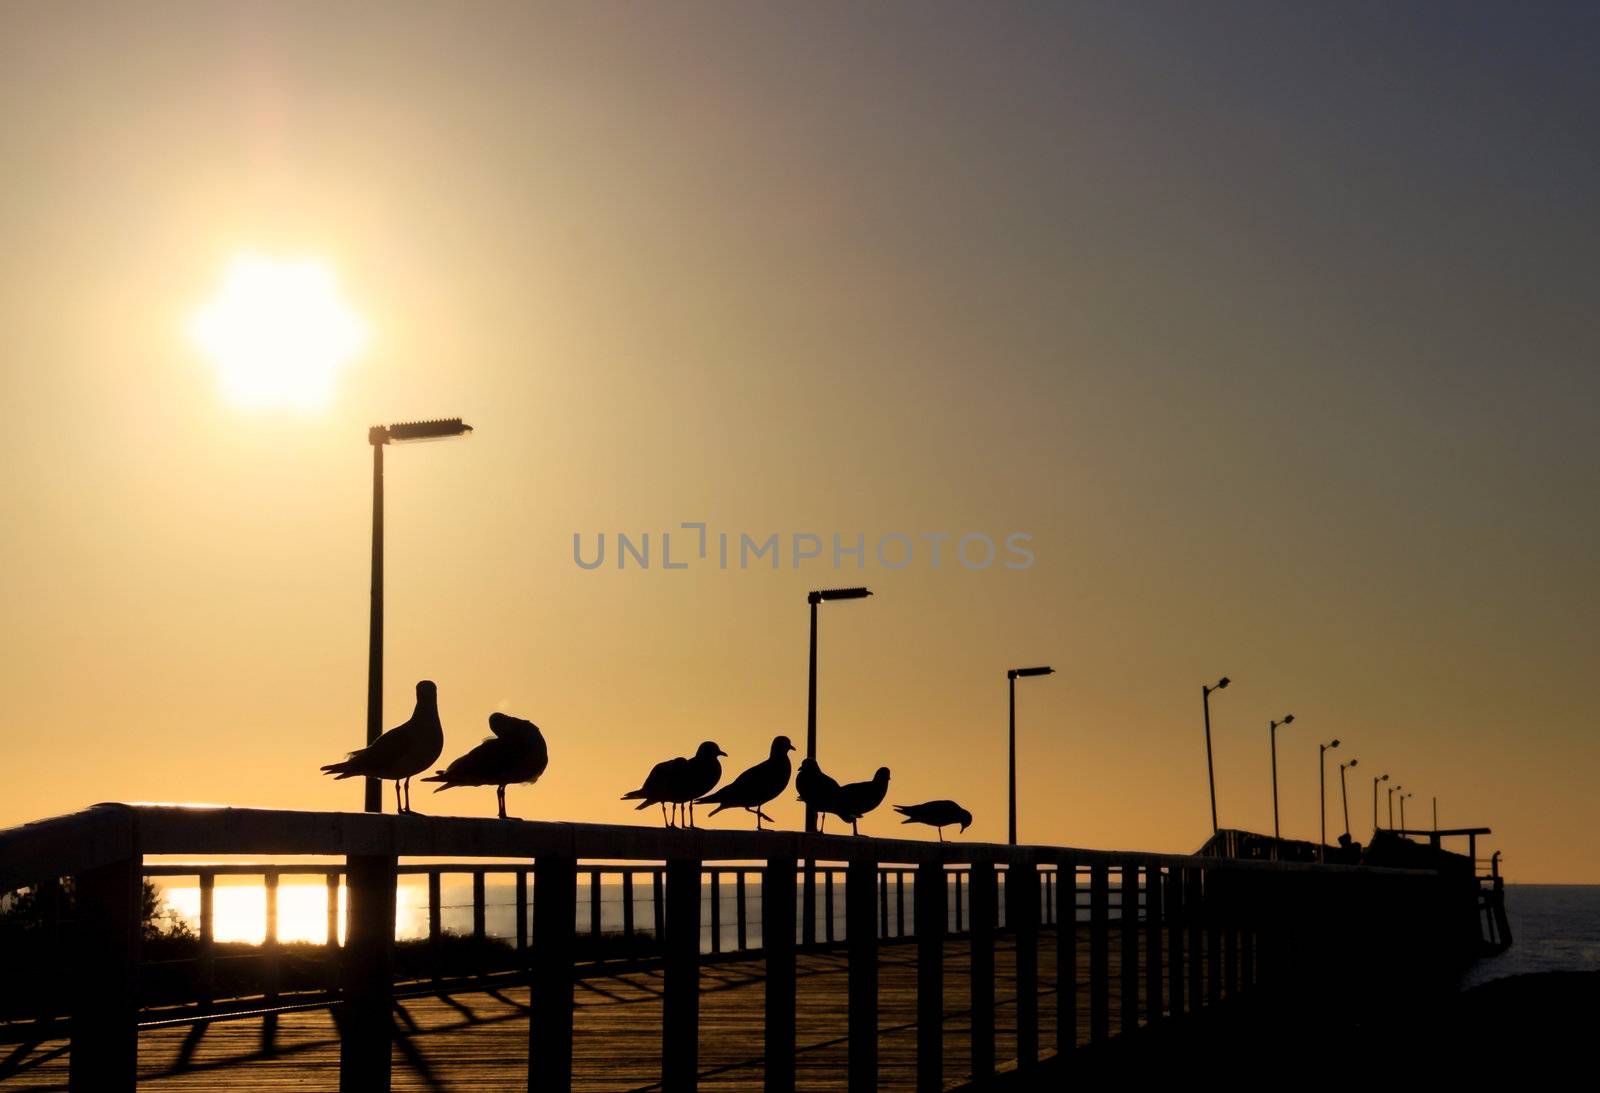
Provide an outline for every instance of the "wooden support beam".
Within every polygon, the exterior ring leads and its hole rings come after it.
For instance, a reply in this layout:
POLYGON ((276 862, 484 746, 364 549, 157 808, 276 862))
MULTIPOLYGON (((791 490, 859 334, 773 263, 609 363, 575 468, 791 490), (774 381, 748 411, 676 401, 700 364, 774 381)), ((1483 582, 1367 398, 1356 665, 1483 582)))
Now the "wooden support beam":
POLYGON ((971 1072, 974 1083, 986 1083, 995 1071, 994 933, 998 906, 996 877, 993 864, 975 862, 970 873, 970 930, 971 1050, 971 1072))
POLYGON ((428 871, 427 878, 429 963, 431 977, 436 981, 440 978, 445 959, 440 949, 442 926, 441 872, 437 869, 428 871))
POLYGON ((1120 1027, 1123 1034, 1129 1034, 1137 1029, 1139 1022, 1139 930, 1140 872, 1138 866, 1124 862, 1119 870, 1120 896, 1121 901, 1119 920, 1121 949, 1120 972, 1120 1027))
MULTIPOLYGON (((591 870, 589 874, 589 917, 588 930, 592 944, 597 945, 602 934, 602 873, 598 870, 591 870)), ((597 947, 594 951, 598 955, 599 951, 597 947)))
POLYGON ((1095 861, 1090 868, 1089 945, 1090 951, 1089 996, 1091 1043, 1103 1043, 1110 1037, 1109 942, 1109 865, 1102 861, 1095 861))
POLYGON ((666 931, 663 961, 663 1005, 662 1088, 665 1093, 685 1093, 697 1088, 698 1073, 700 916, 701 906, 701 863, 693 859, 672 859, 666 865, 666 931))
POLYGON ((351 855, 345 860, 348 896, 346 942, 341 954, 341 1000, 339 1008, 340 1054, 340 1093, 386 1093, 390 1088, 393 989, 393 943, 396 897, 396 858, 391 855, 351 855))
POLYGON ((1012 864, 1008 869, 1005 888, 1007 900, 1006 920, 1015 937, 1016 973, 1016 1034, 1018 1069, 1025 1072, 1035 1068, 1038 1057, 1038 934, 1040 912, 1040 893, 1038 872, 1033 864, 1012 864))
POLYGON ((721 875, 719 871, 714 870, 709 873, 710 885, 709 911, 710 915, 710 949, 713 954, 720 953, 722 949, 721 940, 721 875))
POLYGON ((1056 1045, 1058 1054, 1076 1049, 1079 1032, 1078 1011, 1079 993, 1078 982, 1077 861, 1069 858, 1060 862, 1053 883, 1055 891, 1055 913, 1057 936, 1057 966, 1056 971, 1058 1004, 1057 1015, 1056 1045))
POLYGON ((138 855, 88 869, 75 875, 76 920, 72 950, 74 956, 68 1086, 72 1093, 132 1093, 136 1086, 138 1053, 136 1020, 137 1002, 136 977, 141 927, 141 859, 138 855))
POLYGON ((943 1086, 943 1007, 944 939, 947 932, 948 894, 945 869, 939 863, 924 863, 918 866, 914 887, 914 925, 917 949, 917 1030, 916 1085, 918 1093, 941 1093, 943 1086))
POLYGON ((661 949, 665 942, 664 870, 657 869, 652 872, 652 903, 654 922, 654 937, 657 950, 661 949))
POLYGON ((1190 1013, 1198 1013, 1205 1001, 1203 966, 1203 954, 1205 950, 1201 880, 1201 872, 1198 868, 1182 867, 1184 920, 1187 936, 1187 977, 1188 1009, 1190 1013))
POLYGON ((517 952, 521 958, 518 962, 519 969, 527 967, 529 921, 528 910, 528 873, 519 869, 515 875, 515 906, 516 922, 515 935, 517 952))
POLYGON ((846 905, 848 1008, 847 1086, 851 1093, 875 1093, 878 1087, 878 924, 874 906, 880 891, 884 892, 876 862, 862 859, 850 862, 846 878, 846 905))
POLYGON ((625 941, 629 943, 626 951, 631 955, 632 951, 631 943, 634 933, 634 873, 630 870, 622 873, 622 908, 623 930, 625 941))
POLYGON ((768 860, 762 875, 762 945, 765 964, 764 1093, 794 1093, 796 1080, 795 1066, 796 952, 795 938, 796 916, 796 858, 776 857, 768 860))
POLYGON ((265 935, 261 951, 261 955, 264 972, 263 979, 263 999, 269 1003, 275 1002, 279 996, 281 971, 281 948, 279 944, 279 889, 280 875, 275 871, 268 871, 263 877, 265 901, 265 935))
POLYGON ((568 855, 544 854, 534 864, 534 910, 530 994, 528 1089, 542 1093, 568 1093, 572 1085, 572 1046, 574 987, 574 958, 576 939, 577 874, 576 861, 568 855))
POLYGON ((1145 941, 1144 956, 1145 978, 1145 1014, 1147 1022, 1154 1023, 1162 1018, 1165 1008, 1163 1000, 1163 906, 1163 875, 1159 866, 1147 866, 1143 869, 1145 901, 1145 941))
POLYGON ((1174 866, 1167 869, 1164 899, 1164 908, 1167 930, 1168 1008, 1171 1016, 1178 1017, 1183 1013, 1185 1004, 1184 981, 1185 956, 1184 935, 1183 870, 1174 866))
POLYGON ((747 913, 746 874, 742 867, 735 875, 736 937, 736 946, 738 951, 744 951, 748 948, 747 935, 747 913))
POLYGON ((209 872, 199 873, 200 924, 198 979, 200 1001, 208 1003, 214 999, 215 987, 215 924, 214 901, 215 875, 209 872))

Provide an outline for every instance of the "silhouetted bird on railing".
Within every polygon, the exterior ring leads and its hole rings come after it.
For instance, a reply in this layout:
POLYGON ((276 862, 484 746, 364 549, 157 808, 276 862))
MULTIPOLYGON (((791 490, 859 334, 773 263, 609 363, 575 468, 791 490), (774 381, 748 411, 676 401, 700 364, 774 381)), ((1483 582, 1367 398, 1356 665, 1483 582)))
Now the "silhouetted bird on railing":
POLYGON ((640 788, 623 795, 622 800, 642 800, 635 810, 641 810, 652 804, 662 804, 664 826, 675 826, 667 817, 666 804, 672 804, 674 817, 680 817, 679 806, 688 805, 688 824, 693 827, 693 802, 713 789, 721 776, 721 766, 717 757, 727 755, 713 741, 702 742, 692 758, 678 757, 656 764, 640 788))
POLYGON ((417 702, 411 717, 407 722, 384 733, 367 747, 350 753, 344 761, 323 766, 321 770, 340 779, 361 776, 396 781, 397 812, 412 812, 409 803, 409 778, 425 770, 436 761, 442 751, 443 735, 438 713, 436 684, 425 679, 416 684, 417 702), (401 783, 405 782, 405 799, 401 801, 401 783))
POLYGON ((780 735, 773 739, 768 758, 746 770, 726 786, 712 794, 699 798, 698 804, 717 804, 711 815, 728 808, 742 808, 755 814, 757 831, 763 819, 772 822, 771 818, 761 811, 761 806, 779 796, 788 784, 791 774, 790 752, 795 750, 788 737, 780 735))
POLYGON ((904 816, 903 824, 918 823, 937 827, 939 835, 939 840, 943 843, 942 827, 959 823, 961 831, 965 831, 972 821, 971 813, 952 800, 936 800, 919 804, 903 806, 893 806, 894 810, 904 816))
POLYGON ((443 783, 434 792, 461 786, 497 786, 499 818, 506 818, 505 791, 508 784, 536 783, 548 766, 548 745, 536 724, 498 711, 489 716, 489 727, 494 734, 435 774, 425 777, 421 781, 443 783))
POLYGON ((879 767, 872 780, 846 784, 840 787, 837 793, 838 809, 833 810, 838 816, 851 822, 853 834, 859 834, 857 824, 860 818, 878 807, 885 798, 891 774, 887 767, 879 767))
POLYGON ((839 816, 847 822, 853 822, 854 817, 840 812, 839 792, 841 788, 838 782, 823 772, 815 759, 808 757, 801 762, 795 782, 799 800, 804 802, 818 813, 818 832, 824 831, 825 815, 831 813, 839 816))

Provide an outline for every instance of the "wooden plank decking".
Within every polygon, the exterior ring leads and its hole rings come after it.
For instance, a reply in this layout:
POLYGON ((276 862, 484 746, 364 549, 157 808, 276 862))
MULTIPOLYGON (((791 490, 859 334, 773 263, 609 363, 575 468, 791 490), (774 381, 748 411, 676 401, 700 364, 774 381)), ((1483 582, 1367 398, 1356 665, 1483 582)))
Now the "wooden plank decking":
MULTIPOLYGON (((339 1042, 331 1012, 325 1008, 142 1029, 139 1035, 139 1087, 161 1093, 185 1091, 330 1090, 338 1088, 339 1042)), ((401 999, 396 1005, 393 1089, 410 1093, 527 1089, 528 991, 524 986, 401 999)), ((574 1024, 574 1088, 588 1091, 659 1089, 662 1010, 659 970, 580 979, 577 985, 574 1024)), ((706 1090, 760 1089, 762 1078, 763 967, 759 960, 709 965, 701 969, 700 1086, 706 1090)), ((846 1076, 846 958, 842 952, 800 956, 797 1003, 798 1087, 807 1090, 843 1089, 846 1076)), ((880 949, 880 1089, 913 1089, 915 1081, 916 952, 913 945, 880 949)), ((944 1085, 960 1085, 969 1073, 969 945, 962 939, 945 945, 944 1085)), ((67 1089, 67 1045, 57 1041, 24 1046, 11 1062, 21 1067, 0 1085, 6 1093, 67 1089)), ((997 1057, 1015 1058, 1015 952, 1008 937, 996 943, 997 1057)), ((1039 1016, 1041 1052, 1054 1050, 1057 1008, 1055 933, 1045 930, 1039 937, 1039 1016)), ((1111 1014, 1119 1014, 1119 945, 1110 950, 1111 1014)), ((1089 1026, 1087 990, 1079 989, 1079 1040, 1086 1039, 1089 1026)), ((1082 952, 1077 980, 1085 985, 1089 975, 1088 955, 1082 952)))

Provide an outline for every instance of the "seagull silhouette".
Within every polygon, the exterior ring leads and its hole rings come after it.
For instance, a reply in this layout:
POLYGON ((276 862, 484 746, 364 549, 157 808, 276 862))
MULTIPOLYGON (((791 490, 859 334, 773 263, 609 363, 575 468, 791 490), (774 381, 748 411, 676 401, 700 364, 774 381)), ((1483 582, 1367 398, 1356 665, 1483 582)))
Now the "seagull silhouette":
POLYGON ((958 823, 964 832, 972 821, 971 813, 952 800, 935 800, 915 805, 893 806, 894 810, 904 816, 903 824, 918 823, 936 827, 941 842, 943 842, 942 827, 958 823))
POLYGON ((688 805, 689 826, 693 826, 692 806, 695 799, 709 792, 721 778, 721 766, 717 757, 726 755, 714 741, 704 741, 691 758, 679 757, 663 761, 654 766, 640 788, 623 795, 622 800, 641 800, 635 810, 641 810, 652 804, 662 804, 664 826, 676 826, 667 816, 666 804, 673 804, 673 817, 679 817, 680 806, 688 805))
POLYGON ((821 833, 825 826, 825 815, 831 812, 847 822, 853 822, 854 816, 841 811, 839 796, 841 787, 838 782, 823 772, 815 759, 808 757, 802 760, 795 782, 798 797, 818 813, 818 829, 821 833))
POLYGON ((791 768, 789 753, 795 750, 788 737, 780 735, 773 739, 768 758, 749 768, 720 790, 700 798, 697 803, 717 805, 711 816, 727 808, 742 808, 755 814, 757 831, 763 819, 772 820, 761 811, 761 806, 779 796, 790 780, 791 768))
POLYGON ((495 711, 488 719, 492 735, 436 773, 419 780, 440 783, 435 792, 460 786, 496 786, 499 817, 506 818, 505 791, 508 784, 536 783, 548 766, 548 747, 539 727, 530 721, 495 711))
POLYGON ((839 788, 836 797, 840 807, 835 814, 851 822, 853 834, 859 835, 857 824, 860 818, 880 806, 886 795, 891 773, 887 767, 879 767, 872 780, 846 784, 839 788))
POLYGON ((397 809, 401 813, 409 813, 409 779, 434 764, 442 751, 443 737, 437 706, 437 690, 434 681, 424 680, 416 684, 416 705, 409 721, 384 733, 367 747, 350 753, 344 761, 323 766, 321 770, 342 779, 357 776, 372 777, 395 781, 397 809), (401 782, 405 783, 405 799, 401 800, 401 782))

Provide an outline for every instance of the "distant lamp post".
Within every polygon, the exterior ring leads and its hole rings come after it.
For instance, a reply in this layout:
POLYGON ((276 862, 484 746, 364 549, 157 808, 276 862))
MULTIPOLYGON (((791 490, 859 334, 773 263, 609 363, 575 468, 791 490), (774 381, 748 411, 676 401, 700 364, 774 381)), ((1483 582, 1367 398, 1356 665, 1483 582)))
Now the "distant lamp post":
POLYGON ((1380 830, 1378 820, 1378 788, 1380 782, 1384 782, 1389 780, 1389 774, 1385 773, 1383 775, 1374 777, 1373 782, 1373 823, 1374 833, 1380 830))
POLYGON ((1400 796, 1400 813, 1401 819, 1400 826, 1401 830, 1407 830, 1407 824, 1405 818, 1405 800, 1415 795, 1411 792, 1407 792, 1400 796))
POLYGON ((1394 797, 1395 793, 1404 788, 1398 784, 1387 788, 1387 800, 1388 824, 1390 829, 1394 830, 1394 797))
POLYGON ((1336 738, 1329 743, 1319 745, 1319 860, 1325 860, 1326 834, 1325 799, 1325 754, 1327 750, 1336 749, 1340 746, 1340 740, 1336 738))
POLYGON ((1343 806, 1344 826, 1345 836, 1350 837, 1350 827, 1347 789, 1345 771, 1358 765, 1358 759, 1352 758, 1349 762, 1340 764, 1341 789, 1341 797, 1343 806))
POLYGON ((1432 830, 1438 832, 1438 819, 1437 796, 1432 797, 1432 830))
POLYGON ((1007 670, 1009 702, 1009 844, 1017 845, 1016 772, 1016 747, 1015 682, 1020 677, 1025 678, 1053 674, 1054 670, 1050 665, 1036 667, 1011 669, 1007 670))
MULTIPOLYGON (((382 720, 384 589, 384 487, 383 448, 391 443, 460 437, 473 431, 459 417, 372 427, 369 431, 369 442, 373 448, 373 502, 368 700, 366 744, 371 745, 383 731, 382 720)), ((381 785, 376 778, 365 778, 365 812, 382 812, 381 785)))
MULTIPOLYGON (((817 754, 816 718, 818 606, 821 602, 845 601, 869 597, 873 594, 865 587, 844 588, 810 591, 807 596, 810 617, 807 730, 807 757, 815 761, 817 754)), ((814 861, 808 858, 804 874, 802 915, 803 937, 807 944, 815 942, 815 880, 814 861)), ((813 805, 807 802, 805 817, 805 830, 809 834, 817 831, 817 813, 813 805)))
MULTIPOLYGON (((1288 714, 1280 721, 1269 721, 1269 734, 1271 749, 1271 761, 1274 823, 1274 839, 1280 839, 1278 786, 1277 771, 1275 733, 1279 726, 1293 723, 1294 715, 1288 714)), ((1273 854, 1276 856, 1276 847, 1273 854)))
POLYGON ((1212 691, 1226 688, 1230 682, 1229 677, 1223 676, 1215 685, 1203 686, 1202 691, 1206 748, 1211 811, 1214 836, 1219 829, 1217 814, 1213 756, 1209 711, 1209 695, 1212 691))

